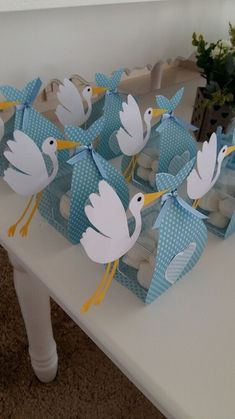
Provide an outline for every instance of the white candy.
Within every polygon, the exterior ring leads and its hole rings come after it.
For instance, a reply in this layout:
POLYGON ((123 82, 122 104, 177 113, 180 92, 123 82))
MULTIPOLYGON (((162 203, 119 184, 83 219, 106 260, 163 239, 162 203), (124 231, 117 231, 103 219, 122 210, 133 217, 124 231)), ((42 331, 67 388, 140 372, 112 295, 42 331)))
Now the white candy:
POLYGON ((216 212, 212 212, 209 217, 208 220, 209 223, 219 228, 224 228, 228 225, 229 221, 229 218, 226 217, 219 212, 218 211, 216 212))
POLYGON ((137 275, 137 279, 141 286, 147 289, 149 289, 151 282, 154 270, 150 263, 146 261, 142 262, 141 261, 137 275))
POLYGON ((233 214, 235 210, 235 199, 231 197, 227 197, 219 202, 219 209, 221 213, 222 214, 230 219, 231 219, 233 214))
POLYGON ((66 219, 70 218, 69 217, 70 209, 70 200, 71 192, 70 190, 63 195, 62 196, 60 200, 60 212, 62 216, 66 219))
POLYGON ((219 202, 221 198, 220 192, 215 189, 211 189, 199 202, 199 207, 207 211, 218 211, 219 209, 219 202))
POLYGON ((148 177, 149 182, 152 187, 156 187, 156 172, 152 171, 149 173, 149 179, 148 177))
POLYGON ((152 162, 151 167, 152 169, 155 173, 156 174, 158 170, 159 162, 159 160, 157 159, 153 161, 152 162))
POLYGON ((152 160, 156 160, 154 159, 159 158, 159 150, 157 149, 147 147, 147 148, 144 149, 143 153, 153 158, 152 159, 152 160))
POLYGON ((135 259, 132 258, 127 255, 124 255, 122 259, 123 263, 124 263, 129 266, 138 270, 139 268, 139 266, 141 262, 141 260, 135 259))
POLYGON ((217 187, 222 191, 230 195, 235 197, 235 174, 233 170, 224 168, 226 169, 223 169, 219 178, 216 184, 216 188, 217 187))
POLYGON ((151 254, 148 260, 150 265, 153 269, 155 269, 156 261, 156 253, 152 253, 154 254, 151 254))
POLYGON ((151 168, 151 163, 152 165, 153 158, 144 153, 140 153, 137 159, 137 161, 138 165, 142 167, 142 168, 149 169, 151 168))
POLYGON ((137 243, 138 244, 142 246, 146 249, 150 251, 148 252, 153 252, 156 246, 156 241, 152 238, 145 234, 143 234, 139 236, 137 243))
POLYGON ((151 172, 150 169, 147 169, 139 166, 137 170, 137 176, 144 180, 148 181, 150 172, 151 172))
POLYGON ((159 238, 159 230, 157 229, 153 229, 151 228, 145 232, 146 235, 151 238, 156 242, 154 243, 157 243, 159 238))

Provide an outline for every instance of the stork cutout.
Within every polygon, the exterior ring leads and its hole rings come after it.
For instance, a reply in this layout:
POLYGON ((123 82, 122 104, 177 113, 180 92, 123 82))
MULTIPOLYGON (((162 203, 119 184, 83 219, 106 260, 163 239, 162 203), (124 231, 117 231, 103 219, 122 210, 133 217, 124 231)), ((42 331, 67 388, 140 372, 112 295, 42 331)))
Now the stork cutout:
POLYGON ((14 236, 16 229, 25 217, 28 212, 35 196, 35 202, 32 210, 26 222, 20 230, 20 234, 22 237, 27 236, 30 224, 38 207, 44 190, 55 178, 57 174, 59 165, 56 153, 57 151, 65 149, 73 148, 77 146, 77 142, 62 140, 58 140, 52 137, 45 139, 42 145, 42 152, 31 137, 19 130, 14 130, 14 140, 7 141, 7 144, 10 149, 4 152, 4 156, 12 166, 8 168, 4 171, 4 179, 15 192, 23 196, 27 196, 32 195, 25 209, 17 221, 8 230, 8 236, 14 236), (43 154, 50 157, 52 164, 52 170, 49 175, 47 169, 43 156, 43 154))
POLYGON ((58 119, 63 126, 70 125, 80 126, 84 124, 88 120, 91 115, 92 111, 92 97, 108 90, 106 87, 92 86, 89 85, 84 88, 81 96, 76 86, 69 79, 65 78, 63 82, 59 87, 57 94, 57 98, 60 103, 57 107, 55 112, 58 119), (83 98, 87 105, 87 110, 85 111, 83 103, 83 98))
POLYGON ((92 261, 103 264, 107 264, 103 277, 98 287, 94 293, 81 308, 81 312, 87 312, 92 304, 100 304, 103 300, 108 290, 117 269, 120 258, 134 245, 138 238, 141 231, 142 222, 141 219, 141 211, 143 207, 151 203, 162 196, 167 190, 149 194, 137 193, 131 200, 129 204, 129 211, 133 214, 135 221, 135 228, 133 234, 130 236, 127 217, 124 207, 119 197, 113 188, 105 180, 99 181, 99 194, 93 193, 89 196, 90 204, 85 206, 85 212, 88 219, 95 228, 89 227, 82 235, 81 243, 87 254, 92 261))
POLYGON ((209 139, 211 140, 203 142, 202 150, 199 150, 197 154, 196 167, 192 171, 188 177, 187 182, 187 192, 189 197, 194 200, 193 205, 194 209, 198 207, 200 200, 216 183, 220 175, 223 160, 233 152, 235 151, 235 145, 229 146, 226 145, 222 147, 218 154, 217 149, 217 136, 214 132, 209 139))
POLYGON ((158 117, 163 114, 168 110, 164 109, 157 109, 150 107, 145 110, 143 117, 144 121, 146 125, 146 132, 144 129, 140 110, 138 105, 136 101, 132 95, 128 95, 127 99, 127 103, 123 102, 122 106, 123 110, 119 112, 120 118, 122 125, 118 131, 116 135, 119 147, 122 153, 128 156, 132 157, 123 174, 127 182, 131 181, 137 162, 138 155, 143 149, 146 145, 150 137, 151 133, 151 122, 154 117, 158 117))

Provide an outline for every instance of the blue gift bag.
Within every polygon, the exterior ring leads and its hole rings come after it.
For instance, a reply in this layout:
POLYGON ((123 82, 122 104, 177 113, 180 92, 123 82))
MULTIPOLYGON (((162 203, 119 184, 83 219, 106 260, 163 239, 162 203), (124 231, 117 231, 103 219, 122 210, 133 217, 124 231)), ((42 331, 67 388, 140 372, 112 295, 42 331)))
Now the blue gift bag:
POLYGON ((10 86, 0 86, 0 93, 4 96, 7 101, 18 102, 20 103, 15 107, 15 113, 11 119, 5 123, 5 133, 0 145, 0 175, 3 176, 3 171, 7 168, 8 164, 3 154, 6 147, 6 143, 9 139, 13 138, 13 131, 17 129, 21 130, 27 133, 27 125, 28 125, 33 103, 35 100, 38 94, 42 84, 41 80, 38 78, 31 81, 21 90, 15 88, 10 86))
MULTIPOLYGON (((176 176, 164 173, 156 175, 156 181, 158 190, 163 190, 167 189, 169 192, 162 196, 162 205, 153 205, 142 212, 142 233, 147 231, 153 227, 158 229, 159 234, 157 247, 155 252, 156 256, 149 283, 149 289, 144 288, 137 280, 138 274, 138 270, 125 263, 125 256, 121 259, 116 277, 117 281, 128 288, 137 295, 140 299, 146 303, 150 303, 158 297, 193 268, 199 259, 204 249, 207 239, 207 230, 203 221, 204 216, 190 206, 178 196, 177 189, 182 183, 191 171, 195 162, 194 158, 180 170, 176 176)), ((134 220, 132 217, 129 222, 129 227, 132 231, 134 227, 134 220)), ((149 250, 145 248, 144 253, 149 250)))
POLYGON ((68 163, 63 165, 54 181, 44 192, 40 207, 40 212, 48 221, 52 225, 58 230, 70 241, 75 244, 80 242, 83 233, 89 225, 89 223, 84 211, 84 208, 90 194, 98 188, 98 184, 101 179, 107 179, 117 192, 122 201, 126 209, 128 207, 129 199, 129 191, 124 179, 121 174, 100 155, 93 146, 93 144, 102 131, 105 123, 105 117, 101 117, 96 121, 86 130, 77 127, 69 126, 65 127, 65 136, 70 140, 79 142, 79 145, 74 156, 69 159, 68 163), (67 204, 66 210, 61 208, 67 204))
MULTIPOLYGON (((182 119, 176 116, 174 112, 181 100, 184 92, 184 88, 182 88, 170 99, 160 95, 156 96, 157 107, 161 109, 166 109, 167 111, 161 118, 160 122, 154 127, 155 133, 151 133, 150 140, 141 154, 141 158, 145 161, 149 162, 149 158, 151 152, 153 164, 155 161, 155 166, 151 166, 150 162, 147 167, 141 167, 140 161, 136 166, 132 181, 134 185, 135 185, 145 192, 151 192, 156 190, 157 186, 154 180, 155 178, 155 173, 168 173, 176 175, 183 166, 191 159, 196 156, 197 150, 196 141, 194 137, 190 134, 190 130, 194 131, 196 128, 182 119), (142 177, 141 170, 142 168, 143 177, 142 177)), ((125 156, 123 159, 122 170, 125 170, 130 161, 130 158, 125 156)))
MULTIPOLYGON (((198 210, 207 215, 206 225, 209 231, 218 236, 225 239, 235 232, 235 153, 234 153, 224 159, 219 177, 213 188, 200 200, 198 210)), ((217 132, 217 155, 224 145, 231 146, 235 144, 235 129, 225 134, 222 133, 222 127, 218 127, 217 132)))

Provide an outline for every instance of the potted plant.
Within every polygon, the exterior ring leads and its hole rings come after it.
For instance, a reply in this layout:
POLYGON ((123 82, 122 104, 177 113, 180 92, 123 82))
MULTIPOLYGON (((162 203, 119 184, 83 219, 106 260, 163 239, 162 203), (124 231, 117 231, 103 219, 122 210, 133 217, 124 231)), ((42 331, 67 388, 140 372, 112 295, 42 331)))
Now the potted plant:
POLYGON ((229 39, 225 40, 219 40, 215 43, 210 43, 206 42, 203 35, 198 35, 194 32, 192 36, 192 43, 196 48, 196 62, 201 71, 201 75, 206 79, 206 87, 198 87, 196 96, 192 118, 192 123, 199 128, 196 136, 199 141, 207 140, 220 124, 225 130, 235 113, 235 27, 229 22, 229 39))

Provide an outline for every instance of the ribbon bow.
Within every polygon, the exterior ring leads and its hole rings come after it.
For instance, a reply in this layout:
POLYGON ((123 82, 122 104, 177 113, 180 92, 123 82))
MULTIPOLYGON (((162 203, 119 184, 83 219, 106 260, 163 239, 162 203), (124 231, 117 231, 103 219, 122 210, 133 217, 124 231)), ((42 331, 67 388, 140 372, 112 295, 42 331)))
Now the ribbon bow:
POLYGON ((160 226, 167 212, 167 211, 173 203, 175 201, 177 201, 180 206, 187 211, 193 215, 200 219, 207 219, 208 217, 198 211, 191 206, 179 196, 176 190, 173 191, 165 194, 164 194, 161 201, 162 207, 160 212, 154 224, 153 229, 158 229, 160 226))
POLYGON ((183 119, 174 115, 173 112, 169 112, 171 113, 165 113, 162 117, 161 122, 157 128, 156 129, 157 132, 161 133, 165 128, 166 123, 169 119, 173 119, 176 123, 186 130, 188 130, 195 131, 199 129, 193 125, 189 123, 183 119))
POLYGON ((80 146, 77 150, 76 154, 66 162, 70 164, 71 165, 73 165, 85 158, 89 156, 91 157, 94 162, 94 163, 102 178, 107 180, 107 175, 105 169, 103 168, 101 160, 99 155, 94 149, 91 145, 87 146, 83 145, 85 146, 80 146))
POLYGON ((37 96, 40 89, 42 83, 40 79, 38 78, 35 82, 35 83, 30 96, 28 100, 23 103, 16 105, 16 109, 19 110, 23 110, 23 117, 22 126, 22 130, 25 131, 27 127, 29 118, 29 111, 32 106, 33 103, 37 96))
POLYGON ((106 95, 115 95, 119 96, 120 95, 124 97, 125 98, 127 97, 129 93, 125 92, 119 92, 117 89, 117 88, 114 90, 107 90, 106 95))

